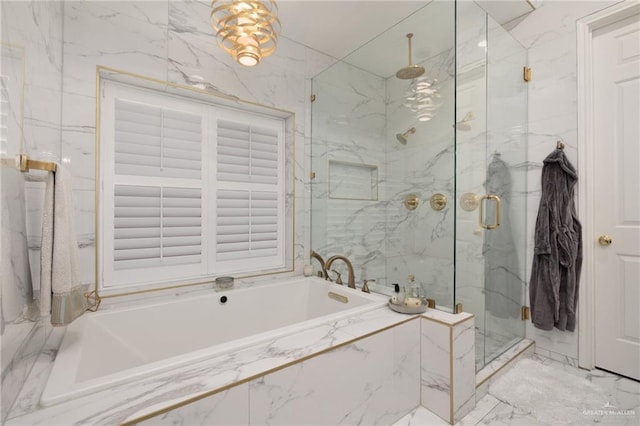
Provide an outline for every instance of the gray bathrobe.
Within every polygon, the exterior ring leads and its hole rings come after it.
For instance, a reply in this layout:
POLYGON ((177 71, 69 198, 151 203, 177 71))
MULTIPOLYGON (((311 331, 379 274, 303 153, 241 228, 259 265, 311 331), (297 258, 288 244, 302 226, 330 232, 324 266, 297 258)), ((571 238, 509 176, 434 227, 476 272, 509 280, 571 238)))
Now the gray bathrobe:
POLYGON ((576 214, 574 195, 574 191, 577 180, 576 170, 568 160, 562 150, 557 149, 544 160, 542 172, 542 191, 535 231, 535 245, 529 293, 530 297, 531 320, 536 327, 545 330, 551 330, 554 326, 563 331, 575 331, 579 279, 582 261, 582 230, 576 214))

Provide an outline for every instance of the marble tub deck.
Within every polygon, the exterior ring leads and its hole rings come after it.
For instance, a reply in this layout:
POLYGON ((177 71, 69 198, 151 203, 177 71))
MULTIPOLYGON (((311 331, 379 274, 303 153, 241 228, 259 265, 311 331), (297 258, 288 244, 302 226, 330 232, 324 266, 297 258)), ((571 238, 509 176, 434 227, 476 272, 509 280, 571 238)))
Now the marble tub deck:
MULTIPOLYGON (((40 407, 38 402, 51 368, 57 342, 49 343, 41 355, 8 417, 7 425, 108 424, 118 424, 213 393, 218 389, 227 388, 265 374, 282 369, 293 364, 406 322, 420 319, 420 315, 410 316, 394 313, 385 306, 371 311, 275 339, 240 351, 219 356, 160 374, 115 386, 110 389, 93 393, 84 397, 47 407, 40 407)), ((429 310, 425 315, 437 317, 448 314, 429 310)), ((50 340, 60 340, 61 332, 52 333, 50 340)))

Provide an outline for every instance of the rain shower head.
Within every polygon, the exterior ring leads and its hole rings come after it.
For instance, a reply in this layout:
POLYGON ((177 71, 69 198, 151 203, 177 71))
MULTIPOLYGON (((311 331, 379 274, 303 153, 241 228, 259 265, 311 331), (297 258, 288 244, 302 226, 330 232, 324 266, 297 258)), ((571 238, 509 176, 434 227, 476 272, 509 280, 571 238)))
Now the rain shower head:
POLYGON ((409 62, 408 66, 402 68, 396 72, 396 77, 400 79, 412 79, 416 78, 420 76, 425 73, 425 68, 419 65, 412 64, 412 59, 411 38, 413 37, 413 33, 408 33, 406 36, 408 40, 408 50, 409 62))
POLYGON ((416 129, 413 127, 402 133, 395 134, 397 139, 401 144, 406 145, 408 136, 416 132, 416 129))

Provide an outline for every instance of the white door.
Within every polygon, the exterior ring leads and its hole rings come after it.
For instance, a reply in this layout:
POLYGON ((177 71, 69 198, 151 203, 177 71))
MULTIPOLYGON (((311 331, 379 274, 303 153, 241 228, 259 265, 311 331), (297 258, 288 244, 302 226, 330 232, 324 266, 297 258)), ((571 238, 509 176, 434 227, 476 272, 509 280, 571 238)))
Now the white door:
POLYGON ((639 14, 598 29, 593 34, 593 87, 595 159, 594 164, 594 217, 596 240, 584 242, 595 245, 595 365, 599 367, 640 381, 640 31, 639 14))

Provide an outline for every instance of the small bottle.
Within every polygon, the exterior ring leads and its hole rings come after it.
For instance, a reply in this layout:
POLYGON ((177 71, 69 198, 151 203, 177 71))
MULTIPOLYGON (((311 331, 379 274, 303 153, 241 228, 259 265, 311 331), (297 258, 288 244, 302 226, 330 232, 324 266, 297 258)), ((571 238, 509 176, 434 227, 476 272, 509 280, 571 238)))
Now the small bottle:
POLYGON ((418 308, 422 303, 420 297, 421 289, 419 284, 415 280, 415 275, 408 275, 408 282, 406 298, 404 300, 405 305, 414 308, 418 308))
POLYGON ((398 297, 400 292, 400 288, 399 284, 392 284, 394 288, 394 294, 392 294, 391 299, 391 303, 394 304, 398 304, 398 297))
POLYGON ((420 295, 421 291, 420 286, 415 280, 415 276, 411 274, 408 277, 409 284, 408 287, 408 297, 417 298, 418 298, 422 295, 420 295))
POLYGON ((399 288, 399 292, 397 295, 398 304, 404 304, 406 297, 406 292, 404 288, 398 284, 396 284, 399 288))

